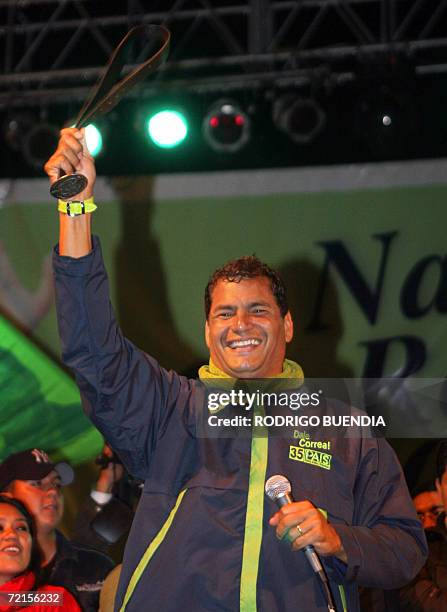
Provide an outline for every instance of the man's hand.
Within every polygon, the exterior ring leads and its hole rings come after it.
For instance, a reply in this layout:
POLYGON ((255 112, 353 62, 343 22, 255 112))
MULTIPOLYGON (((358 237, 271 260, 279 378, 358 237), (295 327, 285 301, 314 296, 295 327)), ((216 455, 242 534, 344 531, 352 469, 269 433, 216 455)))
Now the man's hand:
POLYGON ((284 506, 270 518, 269 524, 276 527, 276 534, 279 539, 287 538, 291 542, 293 550, 299 550, 308 545, 314 546, 316 552, 324 556, 335 556, 346 563, 347 561, 347 555, 343 548, 340 538, 335 530, 327 521, 323 514, 308 501, 302 501, 288 504, 284 506))
POLYGON ((86 146, 84 129, 70 128, 61 129, 60 138, 57 149, 44 166, 45 171, 49 177, 52 185, 61 175, 78 172, 84 175, 88 180, 88 185, 84 191, 76 195, 76 199, 83 200, 90 198, 93 193, 93 189, 96 178, 96 174, 94 161, 86 146))
MULTIPOLYGON (((74 199, 83 201, 92 197, 96 174, 94 161, 86 146, 84 129, 66 128, 60 131, 60 138, 57 149, 44 166, 45 171, 49 177, 52 185, 61 175, 77 172, 82 173, 88 179, 88 184, 85 190, 76 195, 74 199)), ((85 214, 73 217, 61 212, 59 216, 60 224, 59 251, 60 255, 79 258, 88 254, 92 250, 91 227, 91 213, 85 214)))
MULTIPOLYGON (((122 464, 110 461, 107 466, 102 468, 100 471, 98 479, 95 486, 95 490, 104 493, 113 493, 113 485, 121 480, 124 474, 124 468, 122 464)), ((102 454, 109 458, 113 458, 113 451, 108 444, 105 444, 102 451, 102 454)))

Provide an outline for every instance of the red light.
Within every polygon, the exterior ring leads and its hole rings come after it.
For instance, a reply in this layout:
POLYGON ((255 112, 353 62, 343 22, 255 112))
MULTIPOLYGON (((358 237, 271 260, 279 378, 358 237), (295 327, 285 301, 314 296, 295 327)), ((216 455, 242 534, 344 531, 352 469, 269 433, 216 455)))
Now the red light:
POLYGON ((210 118, 209 123, 210 127, 215 128, 219 125, 219 119, 215 116, 214 116, 210 118))
POLYGON ((239 126, 240 126, 244 125, 245 121, 244 117, 241 115, 239 114, 235 116, 235 124, 239 126))

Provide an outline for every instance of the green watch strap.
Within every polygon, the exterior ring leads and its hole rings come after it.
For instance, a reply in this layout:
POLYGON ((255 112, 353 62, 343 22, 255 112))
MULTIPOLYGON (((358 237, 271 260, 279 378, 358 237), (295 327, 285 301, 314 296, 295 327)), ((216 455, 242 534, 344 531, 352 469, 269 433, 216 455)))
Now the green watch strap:
POLYGON ((94 198, 92 197, 82 201, 78 200, 74 200, 66 202, 62 200, 58 200, 58 211, 66 214, 72 217, 88 213, 91 213, 97 209, 97 207, 94 202, 94 198))

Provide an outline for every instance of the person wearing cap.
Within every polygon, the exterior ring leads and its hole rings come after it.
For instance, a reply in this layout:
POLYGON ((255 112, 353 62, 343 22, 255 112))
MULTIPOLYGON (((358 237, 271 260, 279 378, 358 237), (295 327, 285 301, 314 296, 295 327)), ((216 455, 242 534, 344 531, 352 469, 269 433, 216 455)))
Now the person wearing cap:
POLYGON ((74 478, 73 468, 65 462, 53 463, 45 452, 39 449, 27 449, 7 457, 0 466, 0 491, 6 493, 24 503, 36 522, 37 540, 43 556, 42 573, 45 582, 67 588, 75 597, 84 611, 91 612, 98 610, 99 602, 99 594, 103 581, 114 565, 108 557, 100 552, 78 546, 64 537, 57 528, 63 518, 64 504, 62 487, 71 483, 74 478))

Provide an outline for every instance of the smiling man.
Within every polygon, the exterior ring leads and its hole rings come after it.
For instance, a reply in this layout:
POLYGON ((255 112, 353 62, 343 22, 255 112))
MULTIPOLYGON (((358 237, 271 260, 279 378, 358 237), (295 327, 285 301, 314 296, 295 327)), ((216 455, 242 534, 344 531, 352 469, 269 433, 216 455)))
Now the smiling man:
POLYGON ((37 538, 43 559, 41 574, 43 582, 65 587, 72 592, 84 611, 92 612, 98 609, 99 601, 99 592, 103 581, 113 566, 113 562, 101 553, 74 545, 57 530, 63 516, 64 506, 62 487, 71 483, 74 477, 74 473, 70 465, 64 462, 54 464, 45 452, 39 449, 28 449, 8 456, 0 466, 0 491, 20 501, 25 505, 35 521, 37 538))
POLYGON ((254 257, 245 257, 228 264, 222 268, 215 271, 206 288, 205 295, 205 337, 213 364, 233 378, 267 378, 282 373, 287 343, 291 341, 293 334, 293 323, 286 301, 281 281, 274 271, 254 257))
MULTIPOLYGON (((357 584, 395 589, 409 581, 423 564, 426 548, 422 527, 418 521, 396 457, 385 440, 336 437, 315 442, 307 431, 305 441, 326 449, 324 460, 317 460, 323 452, 301 448, 298 441, 289 437, 257 435, 212 438, 199 435, 198 424, 207 411, 205 399, 207 385, 223 384, 224 388, 241 387, 258 378, 296 389, 304 383, 301 366, 285 358, 287 343, 292 339, 293 327, 284 286, 275 271, 254 257, 241 257, 213 273, 205 293, 205 337, 210 353, 210 362, 199 370, 199 380, 188 379, 165 369, 123 336, 115 320, 98 238, 90 236, 95 176, 94 161, 86 149, 82 130, 64 129, 57 150, 44 167, 52 182, 62 173, 80 172, 88 178, 88 186, 72 203, 59 202, 60 238, 54 257, 58 318, 63 360, 74 371, 86 413, 115 450, 131 474, 146 481, 126 547, 115 607, 117 611, 209 612, 214 611, 249 612, 328 611, 325 594, 302 549, 311 544, 322 557, 337 610, 359 611, 357 584), (264 482, 275 473, 288 475, 297 501, 278 510, 264 494, 264 482)), ((231 415, 232 405, 222 409, 231 415)))

